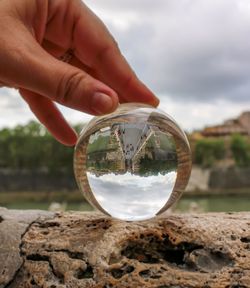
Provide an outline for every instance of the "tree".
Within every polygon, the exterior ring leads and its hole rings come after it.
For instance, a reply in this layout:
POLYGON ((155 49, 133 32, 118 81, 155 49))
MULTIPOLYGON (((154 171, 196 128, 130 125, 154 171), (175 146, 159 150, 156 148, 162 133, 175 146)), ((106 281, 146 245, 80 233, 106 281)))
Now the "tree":
POLYGON ((231 141, 231 149, 235 162, 237 166, 242 167, 250 166, 250 144, 248 143, 246 138, 241 135, 237 134, 236 134, 232 136, 231 141))
MULTIPOLYGON (((34 121, 32 121, 25 125, 18 125, 13 128, 5 128, 0 131, 0 168, 4 169, 36 171, 43 169, 52 174, 63 172, 73 174, 73 157, 74 149, 71 147, 66 147, 56 141, 47 131, 42 125, 34 121)), ((81 125, 77 125, 78 130, 81 125)))
POLYGON ((195 163, 200 165, 205 168, 212 167, 217 159, 218 160, 219 160, 224 158, 225 152, 225 144, 223 140, 211 139, 202 139, 197 141, 195 148, 195 163))

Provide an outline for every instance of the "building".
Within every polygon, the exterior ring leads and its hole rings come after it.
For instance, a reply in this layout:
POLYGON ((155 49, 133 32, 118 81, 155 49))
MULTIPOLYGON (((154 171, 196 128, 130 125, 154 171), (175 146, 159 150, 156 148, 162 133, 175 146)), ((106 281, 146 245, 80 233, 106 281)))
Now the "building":
POLYGON ((235 119, 231 119, 226 121, 222 124, 208 127, 204 128, 201 132, 202 135, 206 137, 218 137, 229 136, 234 134, 249 135, 250 137, 250 111, 247 111, 242 113, 239 117, 235 119))

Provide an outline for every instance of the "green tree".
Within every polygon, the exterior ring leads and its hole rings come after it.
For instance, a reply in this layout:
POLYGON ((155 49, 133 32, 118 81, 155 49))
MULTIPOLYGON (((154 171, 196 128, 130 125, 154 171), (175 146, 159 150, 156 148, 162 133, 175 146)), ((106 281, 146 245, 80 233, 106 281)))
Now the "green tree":
POLYGON ((237 134, 236 134, 232 136, 231 141, 231 149, 235 162, 237 166, 242 167, 250 166, 250 145, 245 137, 241 135, 237 134))
POLYGON ((223 140, 211 139, 202 139, 198 141, 197 142, 195 148, 195 163, 205 168, 208 168, 213 166, 216 160, 219 160, 224 158, 225 152, 225 144, 223 140))
MULTIPOLYGON (((47 131, 44 127, 35 121, 32 121, 25 125, 19 125, 13 128, 5 128, 0 131, 0 168, 4 169, 36 171, 39 170, 44 170, 52 174, 64 172, 73 174, 73 157, 74 149, 70 147, 66 147, 56 141, 47 131)), ((78 131, 82 125, 77 125, 78 131)))

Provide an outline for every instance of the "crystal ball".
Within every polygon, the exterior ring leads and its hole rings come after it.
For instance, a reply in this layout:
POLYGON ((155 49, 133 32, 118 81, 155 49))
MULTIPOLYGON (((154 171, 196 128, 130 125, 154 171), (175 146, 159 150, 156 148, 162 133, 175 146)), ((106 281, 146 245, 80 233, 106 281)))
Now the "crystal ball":
POLYGON ((75 149, 74 160, 74 167, 75 175, 78 185, 84 196, 94 207, 106 214, 118 219, 129 221, 145 220, 163 213, 178 200, 187 185, 191 170, 191 156, 189 144, 185 134, 170 116, 160 110, 144 104, 131 103, 129 104, 121 104, 115 112, 104 116, 93 118, 81 133, 75 149))

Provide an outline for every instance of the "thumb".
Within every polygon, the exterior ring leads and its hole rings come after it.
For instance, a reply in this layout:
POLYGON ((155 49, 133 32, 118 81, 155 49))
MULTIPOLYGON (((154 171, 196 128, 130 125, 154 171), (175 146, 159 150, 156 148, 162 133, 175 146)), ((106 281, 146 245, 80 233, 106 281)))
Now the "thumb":
POLYGON ((22 61, 17 61, 15 67, 15 71, 18 71, 15 81, 16 86, 32 91, 68 107, 84 112, 95 115, 108 113, 113 111, 118 106, 118 97, 115 91, 114 91, 106 85, 88 74, 84 71, 61 61, 48 54, 40 45, 33 40, 33 45, 22 52, 22 61))

